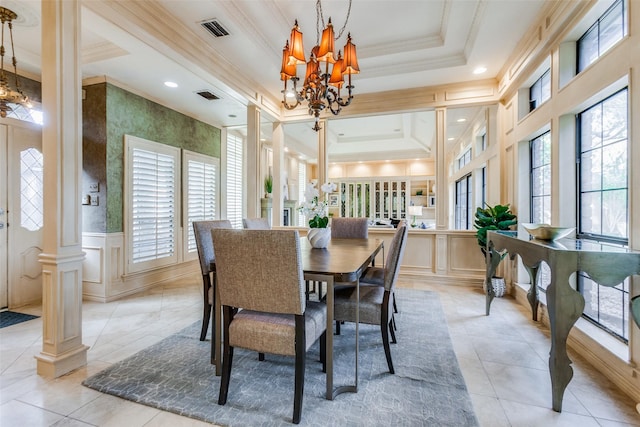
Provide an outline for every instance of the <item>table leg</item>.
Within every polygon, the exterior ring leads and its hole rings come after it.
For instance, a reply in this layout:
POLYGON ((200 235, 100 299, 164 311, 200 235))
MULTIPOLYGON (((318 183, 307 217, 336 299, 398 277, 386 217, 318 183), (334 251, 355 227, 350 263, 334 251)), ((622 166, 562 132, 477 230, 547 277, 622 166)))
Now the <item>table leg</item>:
POLYGON ((494 249, 493 241, 488 241, 487 248, 485 255, 486 259, 486 275, 485 279, 486 299, 486 315, 488 316, 490 313, 490 309, 491 303, 495 296, 492 285, 491 280, 493 277, 502 258, 501 254, 494 249))
POLYGON ((357 299, 358 303, 356 311, 355 352, 355 380, 353 385, 345 385, 334 387, 333 380, 333 343, 334 337, 333 333, 334 313, 334 278, 330 275, 311 275, 305 275, 305 280, 316 280, 327 283, 326 303, 327 307, 326 346, 326 400, 332 400, 338 395, 345 392, 357 392, 358 382, 358 365, 359 343, 359 281, 355 281, 357 299))
POLYGON ((583 296, 570 287, 569 278, 572 273, 567 266, 577 264, 563 260, 563 266, 555 264, 551 266, 551 283, 546 291, 551 334, 551 345, 549 361, 549 366, 552 388, 552 406, 554 411, 561 412, 564 392, 573 375, 572 363, 567 353, 566 341, 570 330, 583 312, 585 304, 583 296))
POLYGON ((538 308, 539 304, 537 283, 540 264, 539 263, 532 267, 524 265, 525 269, 528 271, 531 281, 531 285, 527 294, 527 300, 528 300, 532 310, 532 320, 537 321, 538 319, 538 308))

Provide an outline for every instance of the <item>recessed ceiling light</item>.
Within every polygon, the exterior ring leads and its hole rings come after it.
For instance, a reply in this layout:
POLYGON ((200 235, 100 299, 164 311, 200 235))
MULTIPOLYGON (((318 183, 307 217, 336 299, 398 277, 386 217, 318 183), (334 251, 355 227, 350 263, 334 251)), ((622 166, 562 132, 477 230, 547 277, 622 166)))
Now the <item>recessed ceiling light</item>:
POLYGON ((395 131, 393 132, 399 132, 402 130, 398 128, 397 128, 393 130, 395 131))
POLYGON ((229 114, 228 117, 232 118, 236 118, 237 116, 234 114, 229 114))
POLYGON ((478 66, 480 67, 475 68, 473 72, 473 74, 481 74, 487 71, 487 68, 483 66, 478 66))
POLYGON ((165 80, 164 85, 171 88, 177 88, 178 86, 178 84, 174 82, 168 81, 166 81, 165 80))
POLYGON ((452 141, 456 139, 452 137, 450 137, 449 136, 448 141, 452 141))
POLYGON ((466 122, 468 120, 465 118, 461 118, 457 120, 457 122, 462 123, 462 122, 466 122))
POLYGON ((289 151, 288 147, 284 147, 284 151, 286 152, 290 152, 289 151))
POLYGON ((338 136, 342 136, 340 137, 344 136, 344 133, 339 133, 338 136))
POLYGON ((362 164, 364 162, 362 161, 358 161, 358 164, 362 164))

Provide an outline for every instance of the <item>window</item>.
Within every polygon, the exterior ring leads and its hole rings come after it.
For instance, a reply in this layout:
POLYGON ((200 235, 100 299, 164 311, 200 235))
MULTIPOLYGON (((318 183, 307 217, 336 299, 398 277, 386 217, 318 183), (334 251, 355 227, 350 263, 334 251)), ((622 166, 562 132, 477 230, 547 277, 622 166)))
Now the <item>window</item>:
MULTIPOLYGON (((628 91, 626 88, 605 99, 577 115, 579 164, 578 173, 579 196, 578 233, 580 238, 606 241, 626 245, 628 241, 628 145, 628 91)), ((629 279, 614 287, 599 286, 581 272, 578 276, 578 289, 585 298, 585 309, 582 315, 621 340, 628 341, 629 297, 629 279)))
POLYGON ((133 272, 176 263, 178 259, 177 242, 179 189, 180 149, 126 135, 125 140, 126 154, 126 170, 125 177, 127 198, 125 202, 128 260, 128 271, 133 272))
POLYGON ((43 126, 43 111, 36 109, 40 107, 35 106, 29 109, 19 104, 7 103, 10 109, 7 113, 7 117, 38 124, 43 126))
POLYGON ((473 216, 473 206, 471 202, 472 188, 472 176, 469 174, 457 181, 455 186, 456 190, 455 201, 455 229, 471 229, 471 220, 473 216))
POLYGON ((481 205, 483 208, 486 204, 487 182, 487 173, 486 166, 481 168, 481 205))
POLYGON ((577 42, 577 69, 579 73, 595 61, 608 50, 625 36, 627 32, 626 17, 623 0, 618 0, 583 34, 577 42))
POLYGON ((550 132, 546 132, 540 136, 530 141, 530 221, 533 223, 538 223, 551 224, 551 169, 550 159, 551 141, 550 132))
POLYGON ((471 149, 469 148, 462 156, 458 158, 458 170, 462 169, 466 164, 470 163, 471 159, 471 149))
POLYGON ((227 209, 227 218, 231 223, 234 228, 242 228, 243 208, 243 191, 244 187, 243 170, 243 141, 241 137, 233 135, 230 132, 227 137, 227 157, 226 161, 227 171, 227 183, 226 187, 227 209))
MULTIPOLYGON (((307 182, 306 171, 306 162, 298 162, 298 203, 301 205, 304 200, 305 202, 305 194, 307 182)), ((298 225, 306 225, 306 219, 302 212, 298 210, 298 225)))
POLYGON ((550 69, 547 69, 542 75, 529 89, 529 112, 534 110, 550 98, 551 94, 550 69))
POLYGON ((20 152, 21 185, 20 192, 20 207, 21 211, 20 220, 20 225, 30 231, 40 230, 43 226, 43 156, 41 152, 33 147, 20 152))
POLYGON ((219 180, 218 176, 219 164, 219 159, 188 151, 184 151, 183 160, 183 193, 186 222, 184 226, 186 249, 184 260, 197 259, 197 250, 193 228, 192 221, 212 220, 218 218, 218 192, 219 180))
POLYGON ((607 240, 625 244, 628 240, 628 163, 627 159, 628 143, 627 88, 619 92, 586 110, 578 115, 579 143, 579 232, 582 238, 592 238, 598 240, 607 240))

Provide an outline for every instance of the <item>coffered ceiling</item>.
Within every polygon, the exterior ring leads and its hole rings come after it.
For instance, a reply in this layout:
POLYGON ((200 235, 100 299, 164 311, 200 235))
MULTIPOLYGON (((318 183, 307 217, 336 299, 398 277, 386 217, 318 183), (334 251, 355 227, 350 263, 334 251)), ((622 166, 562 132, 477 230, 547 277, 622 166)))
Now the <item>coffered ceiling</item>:
MULTIPOLYGON (((246 106, 253 103, 263 106, 265 138, 269 139, 270 122, 279 114, 282 85, 279 76, 282 49, 296 18, 303 32, 306 54, 316 42, 316 0, 87 0, 82 2, 82 71, 85 83, 105 78, 126 89, 215 126, 228 126, 242 130, 246 123, 246 106), (229 33, 216 39, 201 23, 214 20, 229 33), (209 101, 196 93, 207 90, 219 99, 209 101), (178 88, 166 88, 164 81, 177 82, 178 88)), ((357 48, 361 73, 354 76, 355 95, 494 78, 499 75, 508 57, 529 28, 539 17, 547 0, 353 0, 350 12, 348 0, 323 0, 322 5, 324 19, 331 17, 336 32, 343 27, 348 12, 349 18, 346 29, 335 45, 343 46, 349 31, 357 48), (472 72, 479 66, 487 67, 485 73, 476 75, 472 72)), ((433 123, 427 111, 369 118, 331 119, 329 153, 337 159, 381 159, 403 157, 428 157, 433 151, 433 123)), ((0 5, 14 10, 20 17, 13 25, 19 71, 39 80, 41 35, 40 0, 0 0, 0 5)), ((308 123, 285 125, 287 142, 293 150, 313 159, 316 138, 308 123)))

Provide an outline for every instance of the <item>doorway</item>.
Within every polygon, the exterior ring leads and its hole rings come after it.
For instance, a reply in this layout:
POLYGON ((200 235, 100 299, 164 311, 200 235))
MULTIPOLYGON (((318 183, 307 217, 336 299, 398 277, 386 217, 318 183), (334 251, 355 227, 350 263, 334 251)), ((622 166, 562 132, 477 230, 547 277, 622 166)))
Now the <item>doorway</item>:
POLYGON ((8 119, 0 124, 0 150, 1 155, 0 166, 0 226, 0 309, 19 307, 31 303, 36 303, 42 300, 42 268, 38 258, 42 250, 43 202, 43 165, 41 127, 35 124, 8 119))

